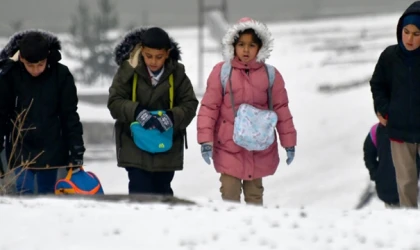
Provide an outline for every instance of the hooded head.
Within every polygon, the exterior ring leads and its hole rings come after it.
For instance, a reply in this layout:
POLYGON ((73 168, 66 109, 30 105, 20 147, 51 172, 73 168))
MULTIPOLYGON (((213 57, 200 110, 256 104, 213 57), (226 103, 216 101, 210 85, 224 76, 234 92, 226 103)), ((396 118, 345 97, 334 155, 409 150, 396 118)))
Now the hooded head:
POLYGON ((420 1, 416 1, 410 5, 404 13, 399 20, 397 27, 397 39, 399 44, 403 51, 409 54, 414 54, 412 53, 419 54, 420 52, 420 1))
POLYGON ((176 61, 182 60, 180 56, 181 52, 178 43, 174 42, 163 29, 156 27, 151 28, 144 28, 136 29, 126 34, 121 42, 115 48, 114 54, 117 65, 121 65, 123 61, 128 60, 132 52, 137 49, 141 49, 141 57, 144 62, 152 71, 159 70, 167 58, 176 61))
POLYGON ((254 45, 249 44, 249 49, 252 50, 253 46, 258 46, 258 49, 256 53, 256 62, 262 62, 269 58, 271 52, 273 47, 273 39, 271 33, 268 29, 266 25, 260 22, 247 17, 241 19, 235 24, 229 28, 224 37, 222 42, 223 46, 223 51, 224 61, 232 60, 235 56, 235 48, 242 44, 252 41, 254 45), (241 41, 243 37, 244 41, 241 41))
POLYGON ((43 73, 48 63, 57 62, 61 60, 61 53, 60 55, 61 46, 60 42, 56 36, 46 31, 36 30, 28 30, 17 33, 11 37, 8 43, 0 53, 0 60, 11 58, 16 61, 21 61, 28 73, 35 77, 36 77, 43 73))

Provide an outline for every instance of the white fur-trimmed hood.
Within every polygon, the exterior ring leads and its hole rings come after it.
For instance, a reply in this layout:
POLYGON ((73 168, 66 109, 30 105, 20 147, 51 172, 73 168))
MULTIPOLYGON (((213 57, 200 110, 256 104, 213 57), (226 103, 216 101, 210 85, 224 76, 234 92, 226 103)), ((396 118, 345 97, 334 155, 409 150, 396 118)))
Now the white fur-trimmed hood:
POLYGON ((226 61, 230 60, 234 58, 234 49, 233 44, 234 40, 238 37, 238 33, 247 29, 253 29, 257 35, 262 41, 262 46, 257 55, 257 62, 262 62, 269 58, 272 50, 273 50, 274 40, 271 33, 268 28, 264 23, 246 17, 239 20, 239 22, 230 27, 223 38, 222 42, 223 48, 223 56, 226 61))

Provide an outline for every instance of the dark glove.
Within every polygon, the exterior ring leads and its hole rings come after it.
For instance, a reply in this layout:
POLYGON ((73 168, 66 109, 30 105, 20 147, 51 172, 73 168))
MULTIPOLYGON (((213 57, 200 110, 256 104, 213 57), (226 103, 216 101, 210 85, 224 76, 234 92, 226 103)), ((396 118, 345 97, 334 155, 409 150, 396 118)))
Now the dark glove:
POLYGON ((285 148, 287 155, 287 159, 286 161, 287 165, 290 165, 294 159, 295 155, 295 147, 287 147, 289 148, 285 148))
POLYGON ((161 132, 164 132, 168 130, 172 127, 173 127, 173 117, 172 112, 168 111, 167 113, 160 116, 156 115, 152 115, 148 110, 143 107, 139 105, 138 105, 135 112, 135 118, 136 120, 143 128, 148 129, 157 129, 161 132))
POLYGON ((173 117, 172 112, 167 112, 167 113, 160 116, 155 116, 153 117, 157 120, 154 123, 154 127, 158 129, 160 132, 164 132, 168 130, 173 127, 173 117))
POLYGON ((83 146, 74 146, 70 151, 70 159, 69 164, 73 169, 78 168, 83 166, 83 156, 85 151, 85 147, 83 146))
POLYGON ((155 122, 153 118, 153 116, 148 110, 140 108, 139 106, 136 110, 136 120, 143 128, 148 129, 152 128, 155 122))

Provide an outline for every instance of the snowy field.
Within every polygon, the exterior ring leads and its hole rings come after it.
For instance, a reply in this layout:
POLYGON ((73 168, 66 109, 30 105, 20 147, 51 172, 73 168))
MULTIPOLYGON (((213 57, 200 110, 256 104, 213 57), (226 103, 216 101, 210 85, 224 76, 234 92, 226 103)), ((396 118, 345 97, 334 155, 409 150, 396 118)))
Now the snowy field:
POLYGON ((29 200, 13 200, 1 197, 0 202, 1 223, 0 230, 0 250, 7 250, 90 250, 94 249, 107 250, 121 249, 128 250, 148 249, 211 250, 230 250, 234 249, 253 250, 257 249, 266 250, 310 250, 366 250, 383 249, 418 250, 420 245, 420 227, 418 221, 413 219, 419 216, 417 211, 377 210, 344 210, 332 208, 317 209, 313 208, 282 208, 272 207, 266 208, 236 205, 227 203, 199 200, 197 206, 175 206, 156 204, 117 204, 87 201, 54 201, 45 199, 29 200))
MULTIPOLYGON (((280 149, 281 162, 276 174, 264 179, 265 195, 265 208, 227 204, 220 201, 218 174, 202 160, 199 146, 196 142, 196 120, 188 129, 189 148, 186 152, 184 171, 176 173, 173 185, 176 196, 199 202, 199 206, 187 207, 183 206, 95 203, 91 201, 59 201, 44 199, 32 200, 0 198, 0 250, 31 249, 173 249, 203 250, 208 249, 308 249, 315 250, 377 249, 420 250, 420 225, 414 218, 419 216, 417 211, 386 210, 381 202, 376 199, 367 207, 361 210, 354 209, 368 182, 368 173, 363 163, 362 148, 363 142, 371 126, 376 122, 368 82, 380 53, 386 46, 397 42, 395 33, 398 15, 385 15, 373 17, 361 17, 305 22, 293 22, 269 25, 276 40, 274 50, 268 62, 277 67, 284 77, 290 100, 290 105, 298 135, 298 142, 295 161, 289 167, 285 163, 285 151, 280 149)), ((109 194, 126 194, 128 181, 126 171, 116 167, 116 161, 86 161, 86 169, 95 172, 102 181, 105 192, 109 194)), ((199 92, 197 72, 197 29, 185 29, 169 30, 170 35, 180 44, 187 73, 199 92)), ((82 120, 88 121, 113 122, 106 107, 80 102, 79 109, 82 120)), ((214 64, 221 60, 221 55, 206 54, 205 76, 209 74, 214 64)), ((79 93, 107 93, 107 89, 99 84, 93 88, 79 87, 79 93)), ((210 40, 206 44, 214 46, 214 42, 210 40)))

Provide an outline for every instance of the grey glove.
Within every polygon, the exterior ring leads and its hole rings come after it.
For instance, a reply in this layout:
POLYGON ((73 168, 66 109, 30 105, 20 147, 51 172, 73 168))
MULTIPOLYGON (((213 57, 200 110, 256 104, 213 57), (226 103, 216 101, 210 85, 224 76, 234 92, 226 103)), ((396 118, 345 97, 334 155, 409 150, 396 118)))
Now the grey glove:
POLYGON ((287 165, 290 165, 294 159, 295 155, 295 147, 290 147, 285 149, 287 154, 287 159, 286 161, 287 165))
POLYGON ((148 110, 144 109, 143 109, 137 114, 136 118, 137 122, 139 122, 140 125, 146 129, 149 129, 153 123, 153 116, 148 110))
POLYGON ((155 123, 155 127, 161 132, 164 132, 168 130, 173 127, 173 117, 171 112, 168 112, 168 113, 161 116, 154 116, 154 117, 157 121, 157 123, 155 123))
POLYGON ((211 163, 210 157, 211 159, 212 157, 213 151, 213 147, 212 143, 203 143, 201 146, 201 151, 202 157, 209 166, 211 163))

